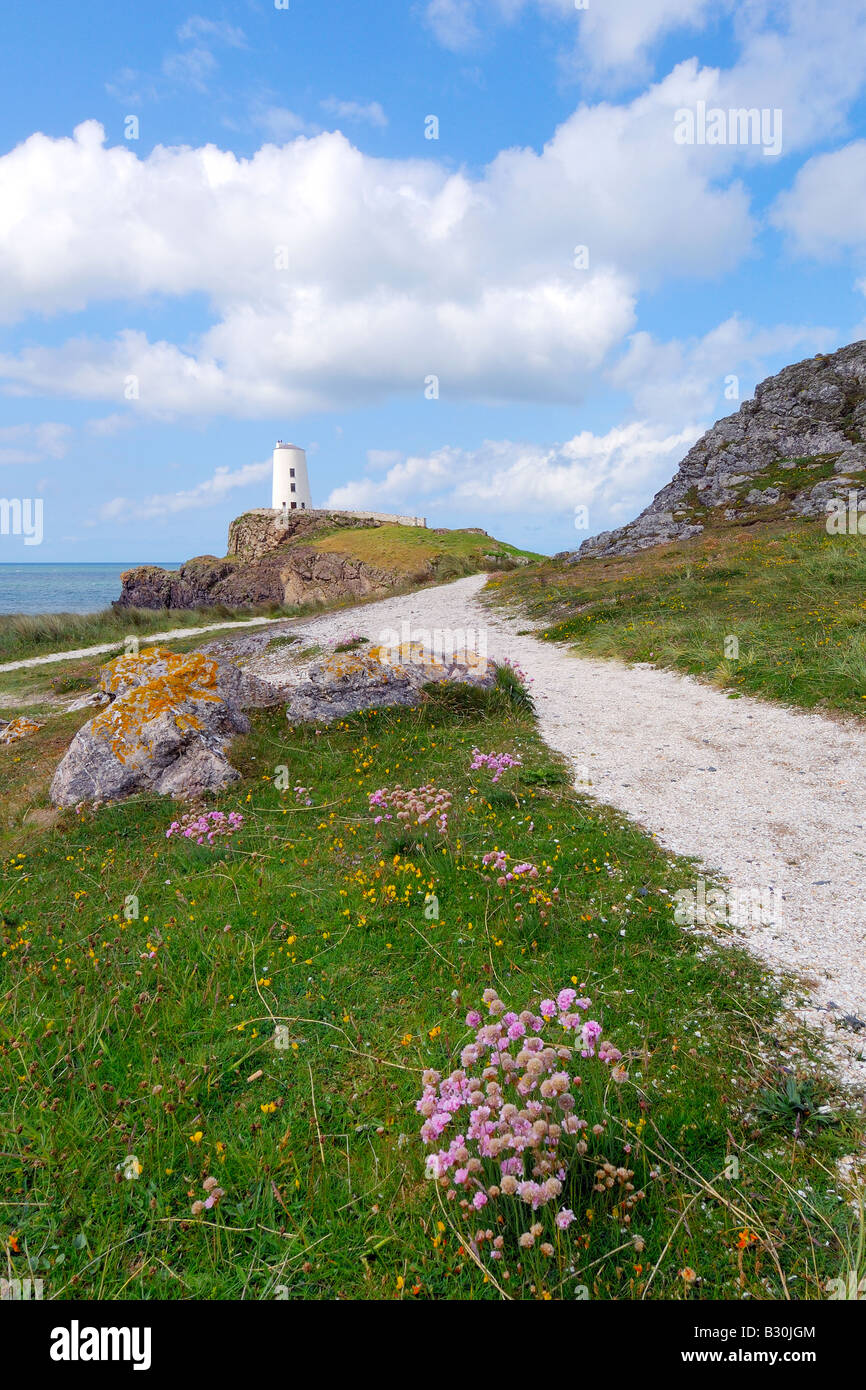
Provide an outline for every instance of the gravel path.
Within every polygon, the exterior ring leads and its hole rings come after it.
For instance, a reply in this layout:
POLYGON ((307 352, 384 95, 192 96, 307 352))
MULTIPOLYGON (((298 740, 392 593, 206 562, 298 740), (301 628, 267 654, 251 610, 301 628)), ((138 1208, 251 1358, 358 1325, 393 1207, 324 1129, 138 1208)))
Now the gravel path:
MULTIPOLYGON (((530 626, 525 616, 512 617, 477 601, 486 577, 475 577, 297 623, 304 644, 337 642, 356 632, 381 641, 387 629, 467 629, 483 630, 490 658, 515 660, 531 678, 541 731, 548 744, 570 758, 581 790, 622 811, 651 831, 665 848, 696 859, 696 880, 703 871, 725 880, 740 895, 773 891, 771 920, 736 927, 733 935, 772 966, 795 973, 804 984, 803 1017, 823 1030, 843 1078, 866 1091, 866 1013, 866 740, 859 728, 746 697, 732 700, 715 688, 654 668, 580 658, 563 647, 517 632, 530 626)), ((292 667, 289 646, 252 660, 250 668, 267 679, 299 679, 308 662, 292 667)))

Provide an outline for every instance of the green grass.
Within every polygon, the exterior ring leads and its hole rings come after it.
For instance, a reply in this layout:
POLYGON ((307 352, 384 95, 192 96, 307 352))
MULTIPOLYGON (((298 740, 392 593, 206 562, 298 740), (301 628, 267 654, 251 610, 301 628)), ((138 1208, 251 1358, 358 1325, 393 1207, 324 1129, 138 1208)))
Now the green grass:
POLYGON ((787 523, 718 532, 615 561, 581 561, 577 566, 542 566, 492 580, 493 594, 549 624, 541 635, 557 641, 567 641, 587 655, 651 663, 700 676, 725 688, 809 708, 818 706, 862 717, 866 708, 866 537, 829 535, 820 523, 794 525, 787 523))
MULTIPOLYGON (((231 620, 257 615, 251 610, 235 611, 218 606, 199 610, 104 609, 90 614, 65 613, 0 615, 0 664, 25 659, 29 657, 109 643, 122 645, 127 635, 145 637, 149 634, 174 628, 214 625, 222 619, 231 620)), ((284 616, 295 616, 297 610, 293 610, 284 616)))
POLYGON ((438 581, 453 579, 487 569, 508 568, 516 556, 537 560, 542 557, 487 536, 463 530, 443 530, 440 534, 434 529, 393 524, 364 529, 338 530, 309 542, 313 547, 323 551, 349 554, 364 562, 398 574, 412 575, 425 573, 430 565, 438 581), (487 557, 497 557, 491 562, 487 557))
MULTIPOLYGON (((573 1297, 576 1283, 601 1299, 821 1297, 825 1279, 846 1276, 854 1239, 834 1171, 835 1158, 856 1149, 861 1137, 838 1100, 839 1122, 795 1137, 777 1115, 765 1125, 757 1106, 786 1080, 774 1023, 778 988, 746 954, 675 926, 669 896, 694 875, 636 828, 571 792, 525 707, 504 686, 489 692, 436 688, 420 708, 377 711, 322 730, 290 726, 279 712, 260 712, 232 754, 244 780, 212 803, 247 818, 235 842, 211 850, 165 838, 173 803, 142 797, 80 816, 46 811, 46 779, 79 717, 66 716, 0 756, 6 801, 0 874, 0 1227, 12 1274, 42 1277, 50 1298, 498 1298, 424 1173, 415 1104, 424 1067, 451 1069, 469 1035, 463 1019, 491 983, 517 1010, 575 980, 587 991, 608 1035, 628 1056, 629 1079, 596 1098, 610 1129, 591 1157, 633 1148, 628 1161, 646 1195, 627 1227, 581 1178, 562 1263, 535 1270, 509 1253, 510 1297, 573 1297), (454 797, 446 841, 372 823, 366 794, 394 782, 449 787, 454 797), (543 881, 561 900, 550 908, 498 887, 478 861, 493 846, 553 870, 543 881), (496 786, 468 769, 472 746, 520 753, 523 761, 496 786), (313 791, 311 808, 275 786, 281 768, 313 791), (226 1193, 214 1210, 191 1215, 208 1176, 226 1193), (439 920, 424 914, 431 893, 439 899, 439 920)), ((825 1093, 819 1062, 801 1060, 797 1082, 819 1101, 825 1093)), ((801 1057, 818 1055, 805 1035, 801 1057)))
MULTIPOLYGON (((0 710, 8 713, 24 711, 46 715, 60 698, 95 689, 98 673, 108 654, 100 656, 61 658, 57 661, 0 673, 0 710)), ((179 629, 181 635, 161 639, 159 645, 180 652, 198 649, 204 643, 218 640, 237 630, 229 623, 223 627, 213 615, 199 614, 213 630, 204 635, 186 637, 183 626, 179 629)), ((162 621, 169 629, 173 624, 174 614, 162 613, 162 621)), ((147 646, 147 637, 138 633, 142 646, 147 646)), ((117 638, 117 645, 122 647, 124 638, 117 638)))

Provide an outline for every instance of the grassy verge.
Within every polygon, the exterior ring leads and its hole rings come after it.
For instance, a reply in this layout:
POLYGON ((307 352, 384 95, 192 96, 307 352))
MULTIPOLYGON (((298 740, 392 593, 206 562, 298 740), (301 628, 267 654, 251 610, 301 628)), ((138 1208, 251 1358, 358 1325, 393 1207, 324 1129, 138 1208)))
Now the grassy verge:
MULTIPOLYGON (((806 1125, 795 1140, 793 1113, 764 1103, 795 1070, 824 1094, 816 1062, 795 1061, 795 1041, 776 1032, 777 988, 749 957, 674 925, 670 898, 693 874, 633 826, 576 795, 537 734, 531 714, 506 686, 490 693, 434 690, 420 708, 370 712, 325 730, 289 726, 281 713, 262 712, 232 754, 244 780, 212 804, 246 818, 237 836, 210 849, 165 836, 177 807, 148 797, 39 825, 21 810, 0 833, 0 1051, 2 1239, 11 1273, 43 1278, 46 1298, 499 1298, 725 1298, 821 1297, 825 1279, 848 1275, 851 1229, 833 1164, 859 1142, 852 1121, 806 1125), (426 1066, 449 1072, 471 1034, 463 1019, 490 986, 516 1011, 572 983, 593 999, 593 1011, 627 1059, 628 1079, 607 1084, 586 1106, 607 1127, 567 1181, 575 1219, 551 1258, 520 1255, 508 1220, 505 1266, 478 1252, 439 1188, 426 1181, 416 1102, 426 1066), (373 823, 367 794, 395 783, 447 787, 453 799, 447 835, 373 823), (624 1155, 644 1196, 632 1212, 594 1188, 584 1169, 624 1155), (480 858, 494 848, 539 866, 541 892, 497 881, 480 858), (469 766, 474 745, 522 757, 498 785, 469 766), (215 1181, 224 1196, 202 1211, 215 1181)), ((39 812, 61 720, 0 756, 4 784, 39 812)))
POLYGON ((122 645, 126 637, 132 635, 142 637, 172 628, 210 626, 224 619, 228 622, 255 616, 295 617, 299 615, 299 610, 236 610, 214 607, 192 610, 105 609, 91 614, 64 613, 0 615, 0 664, 52 653, 108 643, 122 645))
POLYGON ((665 546, 615 561, 587 560, 575 566, 546 565, 491 580, 493 594, 549 624, 540 635, 558 641, 567 640, 587 655, 652 663, 702 677, 730 689, 810 708, 818 706, 863 717, 866 702, 866 542, 859 536, 829 536, 821 525, 788 523, 722 530, 677 546, 665 546))

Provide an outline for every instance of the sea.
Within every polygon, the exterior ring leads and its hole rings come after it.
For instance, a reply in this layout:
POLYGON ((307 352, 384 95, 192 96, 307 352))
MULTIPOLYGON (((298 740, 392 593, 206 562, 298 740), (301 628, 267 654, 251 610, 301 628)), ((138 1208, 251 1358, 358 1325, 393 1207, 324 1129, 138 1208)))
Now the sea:
POLYGON ((96 612, 109 606, 121 593, 120 574, 142 563, 155 563, 166 569, 177 569, 179 562, 136 562, 121 563, 18 563, 0 564, 0 614, 28 614, 70 612, 80 614, 96 612))

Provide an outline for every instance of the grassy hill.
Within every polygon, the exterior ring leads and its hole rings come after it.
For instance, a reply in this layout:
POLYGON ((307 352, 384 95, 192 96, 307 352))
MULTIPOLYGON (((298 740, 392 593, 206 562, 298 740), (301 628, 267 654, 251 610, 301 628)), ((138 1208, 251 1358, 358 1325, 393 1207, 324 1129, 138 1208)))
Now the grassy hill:
POLYGON ((746 516, 729 525, 705 509, 706 531, 690 540, 662 545, 618 559, 585 559, 576 564, 548 562, 491 581, 495 596, 547 624, 540 636, 568 642, 587 655, 650 663, 696 675, 737 693, 744 692, 809 708, 818 707, 861 717, 866 713, 866 536, 828 535, 823 522, 746 516))
POLYGON ((475 530, 452 530, 395 525, 381 525, 377 529, 340 530, 310 542, 314 548, 325 552, 346 554, 380 568, 410 575, 429 565, 440 580, 497 568, 510 569, 516 560, 543 560, 542 556, 507 544, 475 530))

